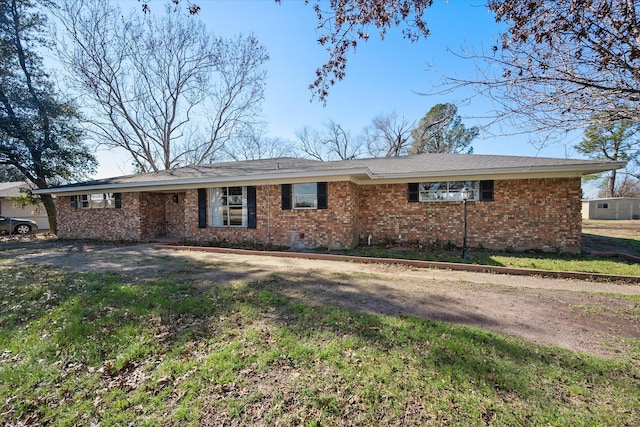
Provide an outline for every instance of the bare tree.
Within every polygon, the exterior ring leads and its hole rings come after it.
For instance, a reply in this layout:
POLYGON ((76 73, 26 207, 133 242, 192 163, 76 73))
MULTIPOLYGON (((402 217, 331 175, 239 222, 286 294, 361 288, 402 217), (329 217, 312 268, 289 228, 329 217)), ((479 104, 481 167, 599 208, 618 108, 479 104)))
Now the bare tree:
POLYGON ((367 150, 370 155, 374 157, 389 157, 406 155, 411 135, 411 130, 415 127, 415 122, 410 122, 403 117, 399 118, 396 112, 389 114, 380 114, 373 119, 370 127, 366 130, 367 150))
MULTIPOLYGON (((528 132, 583 128, 597 112, 608 111, 612 121, 626 120, 640 121, 640 81, 640 3, 635 0, 529 0, 488 0, 488 6, 496 15, 496 20, 509 25, 501 35, 500 42, 489 52, 479 52, 463 55, 476 61, 478 78, 470 80, 449 77, 446 92, 473 85, 479 92, 491 96, 500 108, 496 113, 503 119, 513 119, 528 132)), ((433 0, 345 0, 337 1, 307 0, 313 7, 318 20, 317 27, 322 33, 317 42, 326 48, 328 59, 316 72, 316 80, 309 86, 315 95, 325 102, 331 86, 345 77, 348 55, 356 50, 359 42, 370 37, 369 29, 377 29, 382 39, 392 27, 400 27, 408 40, 412 41, 430 34, 425 15, 433 0)), ((182 0, 171 0, 179 4, 182 0)))
POLYGON ((480 93, 488 96, 500 106, 499 119, 511 119, 523 129, 548 133, 585 127, 590 124, 592 118, 605 111, 611 124, 623 120, 640 121, 640 13, 640 2, 625 0, 573 0, 547 1, 491 0, 488 7, 496 13, 497 20, 509 24, 508 28, 501 36, 500 42, 489 52, 474 52, 464 55, 476 62, 478 78, 472 80, 447 77, 447 92, 472 85, 480 93))
POLYGON ((293 145, 288 141, 278 138, 269 137, 265 136, 263 128, 250 128, 240 134, 233 144, 228 144, 224 149, 224 153, 230 158, 237 161, 248 160, 253 160, 293 156, 294 150, 293 145))
MULTIPOLYGON (((196 3, 190 0, 170 0, 172 4, 176 5, 173 9, 177 11, 182 2, 186 4, 186 10, 192 15, 197 15, 200 11, 200 6, 196 3)), ((151 6, 149 1, 145 1, 137 0, 141 2, 141 7, 142 11, 146 14, 151 12, 151 6)))
POLYGON ((207 33, 204 24, 197 19, 167 10, 163 16, 133 14, 126 18, 109 0, 66 0, 61 2, 58 15, 67 31, 67 37, 61 53, 77 88, 81 90, 92 112, 88 115, 95 140, 107 146, 124 148, 130 153, 138 171, 169 169, 180 165, 201 163, 215 159, 225 145, 255 123, 264 92, 265 71, 261 67, 269 59, 265 49, 253 36, 238 36, 232 39, 217 38, 207 33))
POLYGON ((336 157, 341 160, 350 160, 361 156, 362 146, 362 142, 356 137, 352 138, 350 132, 342 128, 342 126, 334 121, 327 122, 325 133, 323 140, 323 144, 327 147, 328 151, 332 157, 336 157))
MULTIPOLYGON (((377 27, 380 38, 384 39, 386 32, 393 27, 404 24, 403 35, 412 42, 430 34, 423 16, 434 0, 344 0, 327 2, 323 0, 305 0, 306 4, 312 4, 318 21, 317 27, 322 33, 317 42, 326 49, 328 57, 325 63, 316 70, 316 80, 308 86, 319 99, 326 102, 331 86, 345 77, 348 53, 355 52, 359 42, 368 40, 370 36, 369 31, 370 27, 377 27)), ((198 14, 201 8, 198 3, 191 0, 170 0, 177 11, 183 5, 191 15, 198 14)), ((141 1, 142 10, 146 15, 150 10, 150 1, 141 1)), ((279 4, 282 0, 273 0, 279 4)))
POLYGON ((295 148, 298 153, 300 153, 303 157, 307 157, 321 161, 328 161, 326 150, 322 142, 322 138, 319 132, 307 126, 295 132, 298 139, 298 143, 295 148))
POLYGON ((598 193, 598 197, 602 198, 615 197, 631 197, 636 198, 640 197, 640 180, 629 174, 626 173, 621 175, 621 179, 616 180, 615 189, 614 187, 613 194, 610 189, 609 182, 612 177, 606 177, 598 193))
POLYGON ((343 129, 341 125, 331 120, 325 124, 322 132, 315 131, 307 126, 296 132, 299 142, 295 149, 303 155, 320 161, 341 160, 350 160, 360 157, 363 153, 364 143, 361 137, 352 137, 349 131, 343 129))

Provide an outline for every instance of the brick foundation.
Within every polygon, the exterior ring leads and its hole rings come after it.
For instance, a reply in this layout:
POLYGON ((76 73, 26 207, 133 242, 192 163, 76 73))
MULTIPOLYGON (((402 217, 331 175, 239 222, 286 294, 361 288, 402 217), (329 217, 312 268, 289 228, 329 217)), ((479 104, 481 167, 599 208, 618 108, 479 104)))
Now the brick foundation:
MULTIPOLYGON (((407 202, 407 184, 356 185, 350 182, 329 182, 328 187, 328 209, 281 210, 281 191, 279 185, 256 186, 257 204, 257 225, 255 229, 240 227, 214 227, 198 228, 198 197, 196 189, 173 193, 122 193, 122 209, 71 209, 69 197, 57 197, 59 236, 63 238, 87 238, 136 241, 167 237, 202 243, 217 241, 303 248, 312 247, 342 248, 355 246, 371 236, 373 243, 394 242, 431 245, 451 243, 461 247, 463 230, 462 202, 407 202)), ((469 201, 467 205, 468 245, 472 247, 560 250, 579 251, 581 243, 580 177, 555 179, 531 179, 494 181, 494 201, 469 201)))

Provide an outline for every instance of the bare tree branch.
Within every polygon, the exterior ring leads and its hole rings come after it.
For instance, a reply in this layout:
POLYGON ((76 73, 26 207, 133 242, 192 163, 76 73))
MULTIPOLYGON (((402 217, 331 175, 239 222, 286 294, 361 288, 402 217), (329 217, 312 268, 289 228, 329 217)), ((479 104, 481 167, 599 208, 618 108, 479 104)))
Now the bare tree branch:
POLYGON ((395 112, 390 114, 381 114, 373 118, 370 128, 371 132, 367 139, 367 150, 370 155, 374 157, 390 157, 404 155, 406 154, 410 143, 411 136, 411 132, 415 125, 415 122, 410 122, 403 117, 399 118, 395 112))
POLYGON ((462 88, 474 87, 476 94, 487 96, 498 106, 496 121, 511 121, 516 127, 528 132, 541 132, 549 136, 558 131, 561 135, 567 131, 588 126, 593 118, 606 111, 610 124, 623 120, 640 121, 640 24, 638 17, 640 6, 639 2, 624 0, 564 0, 553 2, 538 0, 524 2, 517 0, 491 0, 488 6, 496 13, 498 21, 506 22, 509 26, 491 52, 470 52, 462 55, 476 64, 477 77, 473 79, 447 76, 444 88, 431 93, 450 93, 462 88))
POLYGON ((132 15, 125 18, 108 0, 64 0, 59 15, 68 33, 67 43, 61 51, 62 58, 74 77, 76 85, 85 94, 88 106, 94 111, 90 115, 91 131, 97 141, 107 146, 125 148, 140 171, 168 169, 181 165, 212 161, 220 150, 237 136, 239 132, 257 121, 264 92, 265 71, 261 67, 269 59, 265 49, 253 36, 238 36, 232 39, 217 38, 207 33, 204 24, 195 18, 187 18, 169 11, 162 17, 132 15))

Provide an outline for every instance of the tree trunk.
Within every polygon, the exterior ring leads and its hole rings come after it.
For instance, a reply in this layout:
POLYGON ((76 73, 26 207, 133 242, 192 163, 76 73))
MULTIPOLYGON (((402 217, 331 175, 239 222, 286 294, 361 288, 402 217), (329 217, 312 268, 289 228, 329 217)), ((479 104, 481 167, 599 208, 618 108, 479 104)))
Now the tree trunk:
POLYGON ((610 175, 608 194, 609 192, 609 197, 616 197, 615 192, 616 170, 615 172, 615 170, 611 172, 611 177, 610 175))
POLYGON ((40 196, 42 202, 44 206, 49 220, 50 230, 53 234, 57 234, 57 219, 56 208, 55 203, 51 195, 47 194, 44 194, 40 196))

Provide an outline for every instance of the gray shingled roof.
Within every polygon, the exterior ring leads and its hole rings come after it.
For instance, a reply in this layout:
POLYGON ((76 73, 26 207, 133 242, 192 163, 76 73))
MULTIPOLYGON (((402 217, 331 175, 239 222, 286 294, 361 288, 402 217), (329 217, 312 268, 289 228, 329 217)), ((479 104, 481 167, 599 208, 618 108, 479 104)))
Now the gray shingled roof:
POLYGON ((579 175, 610 170, 625 167, 624 162, 606 162, 602 161, 513 156, 461 154, 423 154, 423 155, 324 162, 309 159, 283 158, 217 163, 190 166, 164 171, 110 178, 63 186, 43 191, 49 193, 61 193, 76 189, 88 190, 92 188, 117 188, 150 187, 156 185, 189 185, 229 181, 252 181, 310 177, 353 176, 368 180, 385 179, 401 179, 473 175, 545 173, 571 172, 579 175))

